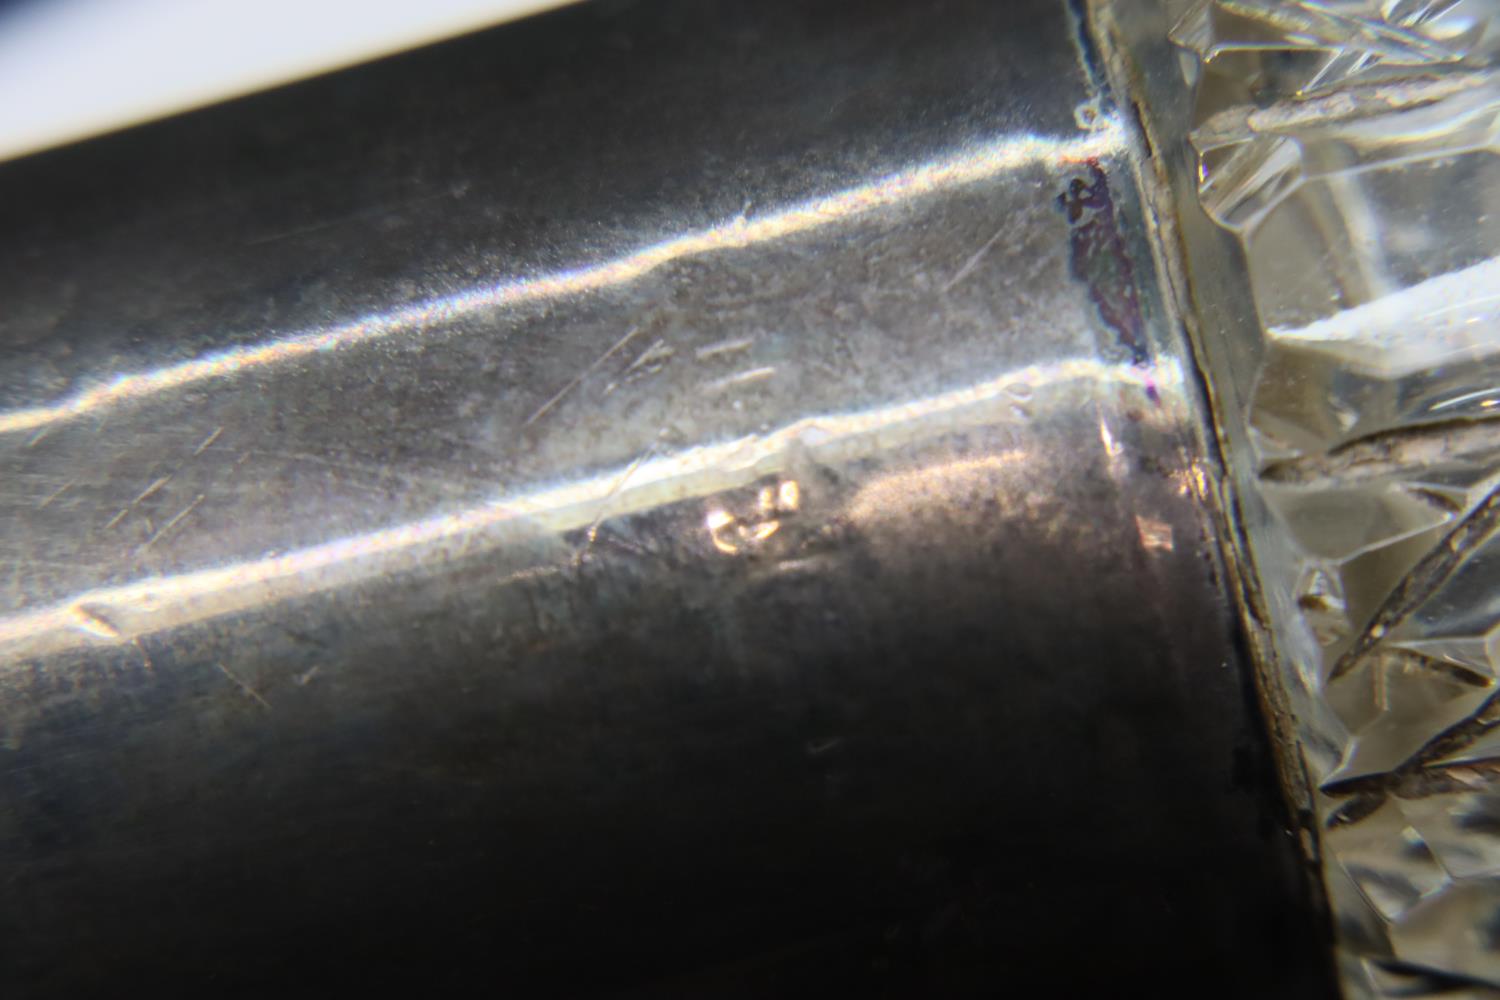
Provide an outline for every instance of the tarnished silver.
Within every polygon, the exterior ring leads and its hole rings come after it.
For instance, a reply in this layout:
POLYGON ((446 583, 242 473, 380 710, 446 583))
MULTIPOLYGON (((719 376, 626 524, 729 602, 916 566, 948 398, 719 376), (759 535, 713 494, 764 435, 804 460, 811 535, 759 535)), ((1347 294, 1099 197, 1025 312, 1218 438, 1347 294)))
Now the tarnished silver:
POLYGON ((1349 996, 1493 995, 1500 982, 1500 737, 1496 676, 1500 660, 1500 310, 1500 159, 1496 158, 1500 102, 1500 6, 1488 0, 1197 0, 1179 3, 1098 5, 1123 53, 1119 75, 1141 94, 1175 205, 1162 201, 1166 255, 1183 251, 1182 287, 1214 395, 1246 540, 1251 604, 1291 720, 1285 731, 1315 823, 1311 831, 1337 922, 1343 980, 1349 996))
POLYGON ((1092 78, 1064 3, 789 3, 584 6, 321 82, 0 168, 0 843, 0 969, 18 995, 69 995, 147 980, 248 989, 364 979, 616 990, 680 976, 921 989, 1176 982, 1203 995, 1320 996, 1323 946, 1274 797, 1217 557, 1216 481, 1186 347, 1163 302, 1134 184, 1131 124, 1092 78))

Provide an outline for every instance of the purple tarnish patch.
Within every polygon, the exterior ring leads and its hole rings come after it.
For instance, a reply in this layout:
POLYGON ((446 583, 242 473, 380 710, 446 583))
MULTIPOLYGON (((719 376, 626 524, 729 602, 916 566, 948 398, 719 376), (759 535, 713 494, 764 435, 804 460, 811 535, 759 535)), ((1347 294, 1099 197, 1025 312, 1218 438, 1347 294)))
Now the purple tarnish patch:
MULTIPOLYGON (((1093 303, 1118 344, 1127 351, 1133 364, 1144 364, 1149 358, 1141 310, 1130 257, 1119 229, 1106 175, 1095 159, 1087 162, 1087 179, 1075 176, 1057 200, 1065 212, 1070 226, 1071 270, 1074 277, 1086 285, 1093 303)), ((1156 399, 1155 386, 1148 386, 1148 394, 1156 399)))

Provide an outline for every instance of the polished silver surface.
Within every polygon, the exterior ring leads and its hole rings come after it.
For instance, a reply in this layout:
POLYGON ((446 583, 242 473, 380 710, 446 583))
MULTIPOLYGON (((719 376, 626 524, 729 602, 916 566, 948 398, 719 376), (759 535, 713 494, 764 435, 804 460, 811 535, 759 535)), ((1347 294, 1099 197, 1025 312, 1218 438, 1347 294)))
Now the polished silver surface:
POLYGON ((1126 121, 1092 83, 1063 3, 693 4, 592 4, 370 68, 1 168, 0 480, 0 948, 10 980, 36 995, 104 988, 130 976, 252 988, 362 976, 445 983, 500 979, 567 990, 621 989, 698 975, 765 988, 828 982, 921 990, 1054 981, 1081 987, 1152 975, 1232 995, 1319 995, 1320 954, 1292 843, 1282 832, 1213 543, 1213 482, 1183 344, 1163 316, 1135 200, 1126 121))

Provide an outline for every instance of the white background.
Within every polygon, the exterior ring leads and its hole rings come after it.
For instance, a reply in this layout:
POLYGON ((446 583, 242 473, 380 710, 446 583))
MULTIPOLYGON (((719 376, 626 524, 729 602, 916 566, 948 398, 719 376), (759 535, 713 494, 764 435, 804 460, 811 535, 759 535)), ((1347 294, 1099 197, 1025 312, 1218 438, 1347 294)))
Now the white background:
POLYGON ((482 28, 572 0, 23 0, 0 6, 0 159, 6 159, 482 28))

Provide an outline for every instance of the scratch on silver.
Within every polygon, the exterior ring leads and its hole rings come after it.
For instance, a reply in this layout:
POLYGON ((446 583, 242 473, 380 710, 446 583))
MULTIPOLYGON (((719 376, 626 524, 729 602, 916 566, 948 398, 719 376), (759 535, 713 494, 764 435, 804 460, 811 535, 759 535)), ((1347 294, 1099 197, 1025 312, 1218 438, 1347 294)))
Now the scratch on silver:
POLYGON ((272 710, 271 703, 262 695, 252 687, 237 676, 221 663, 215 663, 216 668, 238 688, 268 711, 272 710))

